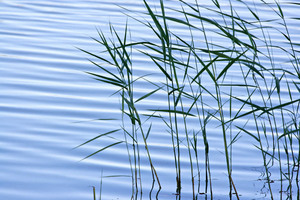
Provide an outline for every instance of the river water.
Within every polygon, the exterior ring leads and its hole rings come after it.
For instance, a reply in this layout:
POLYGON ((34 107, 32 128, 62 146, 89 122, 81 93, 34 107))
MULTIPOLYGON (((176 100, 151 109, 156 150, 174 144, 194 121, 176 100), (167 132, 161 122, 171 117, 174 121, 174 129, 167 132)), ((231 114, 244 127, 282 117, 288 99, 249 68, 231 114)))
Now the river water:
MULTIPOLYGON (((118 145, 84 161, 80 160, 104 145, 100 142, 75 149, 73 148, 93 137, 119 127, 119 122, 93 120, 101 118, 119 118, 119 103, 118 96, 109 96, 114 92, 114 88, 96 81, 83 71, 94 71, 95 67, 85 58, 91 58, 76 47, 94 52, 98 52, 99 46, 91 37, 97 37, 96 28, 101 29, 105 34, 109 32, 108 26, 110 21, 118 30, 122 30, 128 18, 122 13, 127 11, 118 6, 125 7, 135 12, 146 11, 141 0, 120 1, 94 0, 0 0, 0 162, 0 200, 7 200, 70 200, 85 200, 92 199, 92 186, 96 186, 98 195, 100 182, 102 179, 102 199, 131 199, 131 181, 127 155, 124 146, 118 145)), ((241 199, 268 199, 266 186, 262 180, 263 168, 260 154, 247 137, 243 137, 234 145, 234 177, 241 199)), ((157 165, 163 187, 158 199, 176 199, 175 193, 176 185, 173 159, 169 144, 170 138, 168 133, 160 133, 155 127, 150 146, 152 155, 157 165)), ((213 188, 216 199, 227 199, 228 191, 225 186, 227 182, 222 141, 222 137, 212 134, 210 140, 211 165, 213 172, 213 188)), ((147 40, 152 37, 139 22, 129 19, 131 34, 147 40)), ((183 177, 183 192, 182 199, 190 199, 189 178, 183 177)), ((300 20, 298 24, 290 24, 295 39, 299 42, 300 20)), ((297 6, 286 6, 284 11, 290 16, 297 17, 297 6)), ((142 168, 148 178, 149 174, 147 161, 142 159, 142 168)), ((150 179, 143 184, 147 191, 152 183, 150 179)), ((280 194, 279 187, 274 186, 274 195, 280 194)), ((141 72, 152 71, 146 67, 141 72)), ((269 16, 267 11, 260 16, 269 16)), ((139 57, 139 62, 143 63, 143 57, 139 57)), ((173 1, 165 1, 171 6, 173 1)), ((183 160, 183 166, 189 162, 183 160)), ((148 199, 147 193, 143 199, 148 199)), ((232 80, 238 77, 233 75, 232 80)), ((224 8, 229 5, 225 3, 224 8)))

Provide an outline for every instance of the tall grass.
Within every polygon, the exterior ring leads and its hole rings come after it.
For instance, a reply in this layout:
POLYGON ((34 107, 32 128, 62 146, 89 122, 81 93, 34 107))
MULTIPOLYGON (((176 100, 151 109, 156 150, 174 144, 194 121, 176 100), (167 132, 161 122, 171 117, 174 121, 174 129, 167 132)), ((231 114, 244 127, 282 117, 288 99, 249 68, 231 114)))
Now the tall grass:
MULTIPOLYGON (((277 1, 269 2, 262 0, 252 4, 248 4, 241 0, 227 1, 212 0, 205 6, 196 0, 192 3, 180 0, 180 8, 167 8, 164 1, 160 0, 156 9, 145 0, 143 1, 148 20, 132 17, 146 27, 154 38, 149 41, 140 39, 133 42, 127 24, 123 33, 117 32, 113 25, 109 25, 111 38, 98 30, 99 38, 92 38, 105 50, 99 55, 80 49, 93 57, 92 63, 100 69, 99 73, 88 73, 100 82, 114 86, 120 98, 122 118, 119 129, 98 136, 84 143, 84 144, 122 130, 124 138, 86 157, 88 157, 121 143, 125 143, 132 175, 132 194, 142 194, 141 154, 146 153, 153 180, 152 191, 156 186, 158 193, 164 185, 160 184, 159 175, 148 142, 152 132, 152 126, 160 120, 164 123, 170 138, 174 160, 174 170, 176 186, 176 194, 182 194, 182 158, 189 158, 190 183, 193 199, 197 199, 199 195, 207 195, 207 198, 213 199, 213 184, 210 160, 210 138, 212 126, 222 139, 224 160, 229 197, 239 199, 239 185, 235 185, 234 164, 234 146, 240 137, 246 137, 261 154, 265 180, 268 190, 268 199, 299 199, 299 167, 300 137, 299 120, 300 92, 299 43, 293 42, 287 20, 299 21, 299 18, 287 19, 283 9, 277 1), (135 76, 136 65, 134 56, 138 52, 146 59, 149 66, 156 68, 162 78, 158 81, 152 81, 148 76, 135 76), (163 96, 165 104, 158 106, 153 104, 151 109, 144 110, 140 104, 146 100, 150 101, 157 94, 163 96), (141 96, 136 95, 135 89, 139 84, 146 84, 152 89, 141 96), (272 185, 278 173, 280 185, 280 195, 274 193, 272 185), (272 14, 268 19, 264 19, 257 10, 262 7, 272 14), (247 11, 247 18, 240 13, 237 7, 247 11), (274 31, 279 38, 271 38, 274 31), (203 158, 200 150, 203 146, 204 151, 203 158), (178 31, 185 29, 185 33, 178 31), (204 170, 204 177, 200 174, 204 170), (279 59, 278 55, 284 57, 279 59)), ((299 3, 288 3, 294 6, 300 7, 299 3)))

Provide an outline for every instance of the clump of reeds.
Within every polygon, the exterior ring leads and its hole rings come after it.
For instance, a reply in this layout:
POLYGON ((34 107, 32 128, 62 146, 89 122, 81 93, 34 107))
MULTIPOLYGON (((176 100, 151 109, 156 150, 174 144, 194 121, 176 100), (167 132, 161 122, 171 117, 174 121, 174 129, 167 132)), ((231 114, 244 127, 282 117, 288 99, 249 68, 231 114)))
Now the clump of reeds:
MULTIPOLYGON (((150 21, 135 18, 150 31, 154 38, 150 41, 139 40, 133 42, 127 24, 122 35, 110 24, 111 39, 98 30, 99 38, 92 38, 104 48, 101 55, 82 50, 97 60, 90 61, 100 69, 99 73, 88 73, 101 82, 117 87, 115 94, 120 95, 122 119, 119 129, 98 136, 84 143, 85 144, 118 131, 123 132, 123 138, 128 154, 132 178, 133 194, 142 193, 142 179, 140 157, 142 151, 146 152, 153 179, 153 190, 156 182, 158 191, 164 186, 160 184, 158 173, 147 142, 151 135, 152 125, 158 120, 162 120, 170 136, 174 158, 174 168, 177 194, 181 195, 182 183, 182 156, 188 157, 193 200, 200 194, 208 194, 213 200, 213 183, 210 164, 209 139, 212 126, 222 138, 229 196, 239 198, 238 187, 235 183, 232 158, 233 145, 242 136, 253 138, 254 147, 261 152, 269 198, 276 199, 272 187, 272 174, 279 174, 281 187, 280 198, 299 199, 299 176, 300 130, 299 111, 300 75, 299 44, 292 41, 284 11, 277 1, 269 3, 262 0, 252 6, 238 0, 228 1, 226 9, 222 5, 222 1, 212 0, 211 5, 203 6, 196 1, 192 3, 180 0, 181 9, 166 8, 164 0, 160 0, 157 12, 144 0, 145 9, 150 21), (159 81, 153 81, 147 76, 136 76, 133 52, 144 55, 148 66, 155 67, 162 77, 159 81), (158 93, 165 99, 164 104, 160 106, 155 105, 150 109, 144 110, 139 106, 144 100, 149 100, 158 93), (274 15, 267 19, 262 18, 256 10, 256 6, 271 10, 274 15), (142 83, 153 89, 140 96, 136 95, 135 89, 142 83), (269 33, 274 31, 286 42, 278 44, 269 33), (235 8, 236 4, 247 11, 247 19, 243 18, 235 8), (285 58, 284 62, 276 58, 278 51, 285 58), (200 155, 199 146, 204 147, 204 155, 200 155), (273 171, 273 166, 279 166, 279 171, 273 171), (179 30, 186 30, 183 35, 179 30), (200 172, 203 167, 204 177, 200 172), (200 183, 204 180, 204 188, 200 183)), ((90 156, 120 143, 116 142, 90 155, 90 156)), ((291 3, 298 7, 299 3, 291 3)))

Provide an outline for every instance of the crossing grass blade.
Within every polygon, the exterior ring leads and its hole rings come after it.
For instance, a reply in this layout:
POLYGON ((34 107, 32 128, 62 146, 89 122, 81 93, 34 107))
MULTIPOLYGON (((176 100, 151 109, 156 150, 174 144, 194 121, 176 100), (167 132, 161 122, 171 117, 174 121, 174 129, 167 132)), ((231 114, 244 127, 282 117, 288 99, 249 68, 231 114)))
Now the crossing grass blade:
POLYGON ((239 58, 245 54, 248 50, 245 51, 239 55, 235 58, 230 60, 230 61, 226 66, 220 73, 217 78, 216 81, 221 77, 222 77, 224 73, 226 73, 231 66, 236 62, 237 62, 239 58))

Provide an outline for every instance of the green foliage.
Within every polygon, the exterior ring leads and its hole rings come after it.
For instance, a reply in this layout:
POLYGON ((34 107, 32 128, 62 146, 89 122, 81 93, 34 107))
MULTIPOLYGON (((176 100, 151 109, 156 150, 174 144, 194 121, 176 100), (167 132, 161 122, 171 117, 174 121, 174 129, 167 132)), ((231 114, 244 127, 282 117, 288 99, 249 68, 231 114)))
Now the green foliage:
MULTIPOLYGON (((107 146, 86 157, 87 158, 105 149, 123 142, 126 144, 132 176, 133 193, 142 190, 140 163, 140 152, 146 150, 153 179, 157 181, 159 192, 161 188, 158 174, 155 168, 148 144, 153 126, 159 119, 163 121, 170 135, 174 160, 174 169, 176 176, 176 193, 181 194, 182 168, 182 155, 188 156, 192 191, 194 200, 201 193, 209 194, 213 200, 213 193, 209 151, 210 127, 218 128, 223 141, 224 159, 226 167, 230 197, 234 196, 239 199, 238 187, 234 183, 234 175, 232 157, 232 148, 241 136, 248 137, 262 156, 262 162, 270 199, 275 198, 272 190, 270 172, 274 165, 279 165, 280 183, 280 199, 283 199, 283 181, 288 179, 287 198, 292 199, 293 191, 292 187, 299 172, 300 151, 299 112, 300 101, 299 96, 299 83, 300 61, 298 57, 297 43, 293 43, 286 21, 284 10, 278 2, 268 3, 262 0, 257 5, 267 7, 275 14, 272 19, 263 19, 253 6, 238 0, 229 2, 230 12, 223 10, 222 1, 212 0, 212 6, 207 7, 181 0, 181 10, 169 8, 160 0, 157 12, 144 0, 146 14, 152 21, 144 21, 134 18, 145 26, 153 37, 153 42, 145 41, 131 42, 127 25, 122 36, 110 25, 111 38, 109 39, 99 30, 99 39, 94 39, 104 50, 101 55, 81 50, 94 58, 92 63, 99 68, 99 73, 86 72, 98 81, 116 87, 116 94, 120 94, 122 119, 120 129, 102 134, 80 145, 84 145, 92 141, 116 132, 123 132, 124 139, 107 146), (156 67, 154 71, 164 78, 156 82, 145 76, 136 77, 133 50, 149 60, 149 66, 156 67), (147 110, 143 110, 141 105, 145 101, 151 101, 158 93, 164 97, 166 105, 160 106, 155 105, 147 110), (268 31, 277 31, 288 46, 282 47, 271 39, 268 31), (139 83, 148 83, 150 90, 141 96, 136 95, 135 89, 139 83), (249 13, 249 19, 243 19, 233 5, 243 6, 249 13), (281 51, 286 57, 285 66, 274 56, 273 51, 281 51), (200 186, 200 173, 202 165, 205 172, 205 181, 204 190, 200 186), (189 33, 188 36, 173 29, 174 24, 189 33), (199 148, 200 144, 205 148, 202 161, 199 148), (232 83, 231 76, 237 76, 239 83, 232 83), (176 16, 169 14, 169 11, 175 12, 176 16), (281 24, 281 30, 274 27, 281 24), (138 146, 144 144, 144 150, 138 146), (191 122, 198 124, 194 127, 191 122)), ((300 6, 296 2, 291 5, 300 6)), ((289 20, 299 20, 297 17, 289 20)), ((299 187, 297 196, 299 200, 299 187)))

